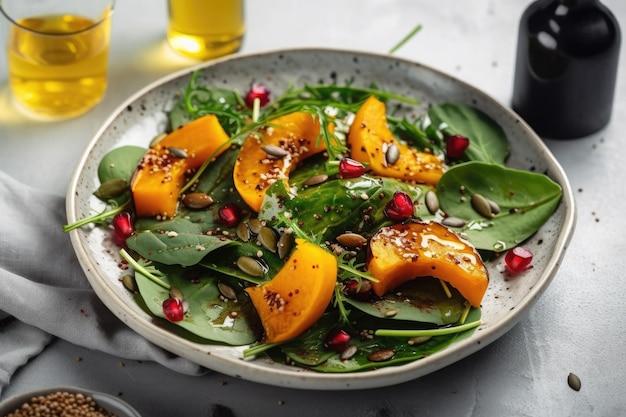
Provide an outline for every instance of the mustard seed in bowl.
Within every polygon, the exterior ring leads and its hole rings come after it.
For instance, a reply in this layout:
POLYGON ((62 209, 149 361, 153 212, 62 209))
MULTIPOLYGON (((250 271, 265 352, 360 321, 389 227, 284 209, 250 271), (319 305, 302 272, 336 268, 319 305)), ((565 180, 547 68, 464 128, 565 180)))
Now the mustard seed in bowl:
POLYGON ((69 387, 41 389, 15 396, 0 403, 0 417, 140 417, 136 410, 118 398, 107 394, 69 387))

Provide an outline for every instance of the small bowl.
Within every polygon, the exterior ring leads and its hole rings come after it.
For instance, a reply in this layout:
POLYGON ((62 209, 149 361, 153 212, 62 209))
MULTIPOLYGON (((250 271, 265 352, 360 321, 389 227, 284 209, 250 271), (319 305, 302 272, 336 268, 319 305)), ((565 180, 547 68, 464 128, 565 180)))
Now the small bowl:
POLYGON ((3 417, 19 408, 24 404, 30 402, 31 398, 39 396, 44 396, 59 392, 65 392, 73 394, 82 394, 86 397, 91 397, 96 403, 96 404, 117 417, 141 417, 141 415, 131 406, 117 397, 105 393, 74 387, 47 387, 18 394, 0 402, 0 417, 3 417))

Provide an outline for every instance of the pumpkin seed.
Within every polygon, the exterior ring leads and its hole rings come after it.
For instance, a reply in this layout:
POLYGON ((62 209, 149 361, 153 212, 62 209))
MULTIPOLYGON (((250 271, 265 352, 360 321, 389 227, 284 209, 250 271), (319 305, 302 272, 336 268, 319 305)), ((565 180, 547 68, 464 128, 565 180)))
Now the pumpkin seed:
POLYGON ((569 386, 576 391, 579 391, 581 388, 581 382, 580 378, 576 375, 572 373, 569 373, 567 380, 569 386))
POLYGON ((342 353, 341 351, 340 358, 343 362, 344 361, 351 359, 357 352, 358 348, 354 345, 349 345, 342 353))
POLYGON ((367 241, 367 239, 361 235, 354 233, 348 232, 340 235, 335 238, 339 243, 345 247, 350 248, 355 248, 363 246, 367 241))
POLYGON ((171 287, 169 293, 170 297, 179 299, 180 301, 184 300, 184 296, 181 290, 176 287, 171 287))
POLYGON ((260 244, 273 253, 276 253, 278 240, 276 234, 272 228, 265 226, 263 226, 259 232, 258 237, 260 244))
POLYGON ((153 138, 149 144, 149 147, 153 147, 166 137, 168 135, 165 133, 161 133, 159 134, 158 134, 153 138))
POLYGON ((198 193, 190 193, 185 195, 183 199, 183 203, 186 207, 194 209, 201 209, 205 208, 213 203, 212 197, 204 193, 196 192, 198 193))
POLYGON ((370 353, 367 357, 367 359, 373 362, 381 362, 386 361, 391 359, 395 356, 395 352, 396 353, 394 349, 381 349, 370 353))
POLYGON ((240 270, 249 275, 256 277, 260 277, 265 274, 266 270, 261 263, 254 258, 247 256, 241 256, 237 259, 236 264, 240 270))
POLYGON ((464 227, 466 223, 466 221, 462 219, 455 217, 445 217, 441 222, 444 226, 458 228, 464 227))
POLYGON ((480 214, 481 216, 489 218, 494 217, 492 212, 491 207, 487 199, 480 194, 476 193, 471 195, 471 202, 472 206, 476 212, 480 214))
POLYGON ((266 152, 269 156, 277 158, 283 158, 289 154, 286 150, 278 146, 274 145, 266 145, 261 147, 262 150, 266 152))
POLYGON ((168 150, 171 155, 177 158, 181 158, 183 159, 188 158, 188 155, 186 151, 180 148, 173 147, 169 147, 168 150))
POLYGON ((388 147, 385 153, 385 162, 390 165, 392 165, 396 163, 399 158, 400 154, 399 148, 395 144, 391 143, 388 147))
POLYGON ((240 222, 237 227, 236 229, 236 233, 239 238, 244 242, 248 242, 249 241, 251 236, 250 229, 247 223, 245 222, 240 222))
POLYGON ((255 234, 258 234, 263 226, 262 221, 257 218, 251 218, 248 222, 248 226, 251 232, 255 234))
POLYGON ((134 293, 138 292, 139 290, 136 281, 134 277, 128 274, 124 274, 121 279, 123 286, 128 290, 134 293))
POLYGON ((290 252, 293 246, 293 237, 292 233, 283 232, 280 237, 277 244, 277 251, 280 259, 284 259, 290 252))
POLYGON ((386 310, 384 314, 385 317, 392 317, 398 314, 399 311, 396 309, 388 309, 390 310, 386 310))
POLYGON ((222 282, 218 282, 218 289, 221 295, 225 298, 231 300, 235 300, 237 299, 237 295, 234 289, 228 285, 222 282))
POLYGON ((303 184, 309 186, 317 185, 322 183, 326 181, 328 179, 328 175, 324 174, 317 174, 308 178, 303 184))
POLYGON ((501 210, 498 204, 494 201, 490 199, 487 199, 488 202, 491 210, 492 214, 499 214, 501 210))
POLYGON ((123 179, 119 178, 113 178, 102 183, 99 187, 94 193, 95 196, 103 200, 108 200, 116 197, 120 195, 124 192, 129 189, 129 185, 127 181, 123 179))
POLYGON ((431 214, 435 214, 439 209, 440 207, 438 198, 435 192, 431 190, 426 193, 425 198, 425 203, 428 210, 431 214))

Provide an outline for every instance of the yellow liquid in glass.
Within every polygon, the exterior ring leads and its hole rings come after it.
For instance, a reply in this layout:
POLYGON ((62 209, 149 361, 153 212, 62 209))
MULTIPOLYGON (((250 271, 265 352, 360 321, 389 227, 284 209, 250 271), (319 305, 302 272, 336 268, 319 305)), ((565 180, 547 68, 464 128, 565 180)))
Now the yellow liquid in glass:
POLYGON ((106 89, 107 83, 107 65, 110 30, 110 17, 97 24, 88 18, 71 15, 51 15, 18 20, 20 26, 13 26, 10 35, 8 53, 9 81, 15 100, 26 110, 36 115, 51 118, 64 118, 76 116, 87 111, 100 101, 106 89))
POLYGON ((245 31, 243 0, 169 0, 169 24, 167 34, 168 42, 173 49, 186 56, 196 59, 205 60, 226 55, 237 51, 241 46, 245 31))

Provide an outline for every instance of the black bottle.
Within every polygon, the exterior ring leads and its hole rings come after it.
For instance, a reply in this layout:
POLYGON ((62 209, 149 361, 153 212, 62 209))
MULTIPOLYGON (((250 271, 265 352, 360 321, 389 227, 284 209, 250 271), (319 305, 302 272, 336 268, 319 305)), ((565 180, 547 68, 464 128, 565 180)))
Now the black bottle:
POLYGON ((512 107, 519 114, 543 137, 559 139, 569 139, 585 136, 599 130, 608 123, 612 110, 621 38, 618 22, 612 13, 597 0, 540 0, 531 4, 522 15, 519 30, 512 107))

